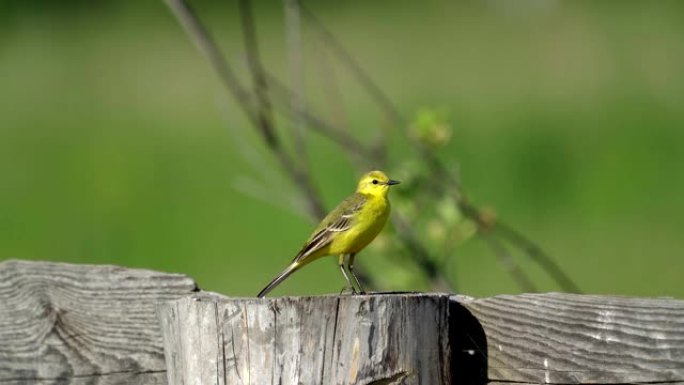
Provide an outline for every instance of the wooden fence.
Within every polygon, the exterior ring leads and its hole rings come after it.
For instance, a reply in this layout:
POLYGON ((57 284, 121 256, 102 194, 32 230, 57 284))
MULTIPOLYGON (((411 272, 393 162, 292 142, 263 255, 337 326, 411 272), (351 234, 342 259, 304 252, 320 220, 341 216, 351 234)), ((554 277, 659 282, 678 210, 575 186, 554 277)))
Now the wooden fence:
POLYGON ((684 301, 667 298, 637 298, 549 293, 502 296, 481 299, 443 294, 402 293, 361 296, 337 296, 258 298, 235 298, 199 291, 194 281, 186 276, 119 267, 16 261, 0 261, 0 384, 324 384, 455 384, 516 383, 582 384, 663 383, 684 385, 684 301))

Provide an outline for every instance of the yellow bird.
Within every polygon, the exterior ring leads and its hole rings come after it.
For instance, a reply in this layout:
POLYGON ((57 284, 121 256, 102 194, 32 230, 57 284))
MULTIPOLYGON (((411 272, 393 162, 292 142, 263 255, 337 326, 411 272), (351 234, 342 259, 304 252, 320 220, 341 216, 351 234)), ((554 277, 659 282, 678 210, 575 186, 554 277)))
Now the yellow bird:
POLYGON ((377 236, 384 226, 390 213, 390 203, 387 197, 389 187, 400 182, 388 178, 386 174, 380 171, 371 171, 363 176, 360 180, 355 193, 344 200, 330 213, 319 224, 301 250, 287 267, 263 289, 259 292, 258 297, 263 297, 294 272, 309 263, 321 257, 329 255, 339 255, 338 265, 347 283, 354 293, 357 293, 346 272, 344 264, 345 256, 349 255, 348 264, 348 269, 362 294, 365 293, 354 271, 354 257, 377 236))

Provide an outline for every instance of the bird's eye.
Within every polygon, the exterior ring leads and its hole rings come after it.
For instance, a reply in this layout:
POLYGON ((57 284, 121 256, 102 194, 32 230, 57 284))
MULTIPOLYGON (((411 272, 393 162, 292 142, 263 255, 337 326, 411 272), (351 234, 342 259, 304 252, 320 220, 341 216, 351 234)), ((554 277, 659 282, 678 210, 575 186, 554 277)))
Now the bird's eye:
POLYGON ((373 181, 372 179, 372 183, 377 185, 378 184, 378 180, 374 179, 373 181))

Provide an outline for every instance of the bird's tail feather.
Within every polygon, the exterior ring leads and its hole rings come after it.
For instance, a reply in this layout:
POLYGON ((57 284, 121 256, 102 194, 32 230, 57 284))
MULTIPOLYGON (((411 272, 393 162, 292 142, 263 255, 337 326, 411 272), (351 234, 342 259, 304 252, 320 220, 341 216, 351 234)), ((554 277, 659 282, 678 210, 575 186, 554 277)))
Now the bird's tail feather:
POLYGON ((267 285, 264 289, 261 290, 257 296, 259 298, 263 297, 298 269, 302 264, 295 262, 293 262, 267 285))

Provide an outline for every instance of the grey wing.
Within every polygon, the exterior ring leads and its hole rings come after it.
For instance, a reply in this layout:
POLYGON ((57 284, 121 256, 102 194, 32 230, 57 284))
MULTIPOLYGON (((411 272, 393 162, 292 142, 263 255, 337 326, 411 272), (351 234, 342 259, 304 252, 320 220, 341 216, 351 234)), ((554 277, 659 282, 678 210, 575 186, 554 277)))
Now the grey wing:
POLYGON ((307 243, 297 255, 293 261, 299 261, 326 246, 334 239, 337 234, 349 230, 353 224, 354 215, 362 208, 366 200, 365 196, 361 194, 354 194, 344 201, 324 219, 307 243))

